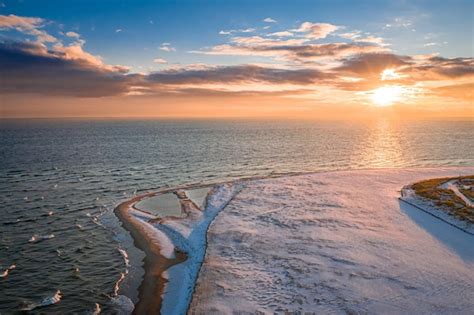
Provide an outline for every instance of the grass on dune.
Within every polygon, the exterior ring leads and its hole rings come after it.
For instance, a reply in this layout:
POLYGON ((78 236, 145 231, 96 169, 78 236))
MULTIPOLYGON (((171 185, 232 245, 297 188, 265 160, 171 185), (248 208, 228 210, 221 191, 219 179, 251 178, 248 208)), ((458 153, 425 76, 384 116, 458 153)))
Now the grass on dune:
MULTIPOLYGON (((416 183, 411 186, 417 195, 432 201, 440 208, 448 213, 457 217, 462 220, 474 223, 474 208, 469 206, 451 190, 439 188, 440 185, 450 180, 456 179, 462 182, 465 180, 474 180, 474 174, 469 176, 446 178, 438 178, 421 181, 416 183)), ((466 197, 470 198, 474 197, 471 190, 468 195, 463 189, 461 191, 466 197)))

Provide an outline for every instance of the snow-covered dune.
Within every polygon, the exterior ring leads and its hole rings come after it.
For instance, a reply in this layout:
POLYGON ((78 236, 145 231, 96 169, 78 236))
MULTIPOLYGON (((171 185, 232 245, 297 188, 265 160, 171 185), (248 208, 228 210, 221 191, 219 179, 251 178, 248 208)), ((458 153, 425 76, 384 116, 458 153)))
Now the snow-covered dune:
POLYGON ((459 230, 421 211, 399 202, 400 190, 404 185, 427 178, 474 173, 474 167, 450 168, 376 170, 330 172, 250 181, 213 222, 208 233, 208 247, 189 312, 193 314, 232 314, 232 312, 253 313, 260 311, 264 313, 303 312, 325 313, 418 314, 447 313, 470 314, 474 308, 474 237, 459 230))

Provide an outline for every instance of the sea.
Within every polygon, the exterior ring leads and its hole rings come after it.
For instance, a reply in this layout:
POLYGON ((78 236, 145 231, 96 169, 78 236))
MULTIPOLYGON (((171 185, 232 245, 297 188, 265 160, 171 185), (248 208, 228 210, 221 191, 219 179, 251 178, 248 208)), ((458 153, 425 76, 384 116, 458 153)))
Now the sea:
POLYGON ((423 121, 384 119, 362 122, 311 121, 219 120, 188 120, 31 119, 27 120, 0 120, 0 314, 13 314, 26 310, 33 314, 92 314, 100 308, 103 313, 115 313, 120 307, 121 295, 136 301, 137 282, 127 282, 130 252, 135 253, 129 236, 122 228, 113 211, 118 204, 136 195, 161 188, 187 184, 214 183, 242 178, 274 176, 296 173, 352 169, 457 166, 474 166, 474 121, 423 121), (126 289, 120 287, 122 283, 128 283, 126 289))

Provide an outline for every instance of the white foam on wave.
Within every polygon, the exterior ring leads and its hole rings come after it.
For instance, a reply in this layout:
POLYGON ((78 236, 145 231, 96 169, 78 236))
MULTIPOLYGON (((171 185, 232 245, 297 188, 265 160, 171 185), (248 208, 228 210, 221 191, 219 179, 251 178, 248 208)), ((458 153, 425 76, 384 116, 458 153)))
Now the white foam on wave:
POLYGON ((16 266, 17 265, 14 264, 10 265, 7 269, 6 268, 4 272, 0 274, 0 278, 4 278, 7 277, 10 271, 16 268, 16 266))
POLYGON ((59 302, 61 300, 62 296, 62 295, 60 290, 57 290, 55 294, 51 297, 48 297, 44 299, 41 303, 41 306, 45 306, 55 304, 59 302))
POLYGON ((101 222, 100 224, 98 217, 92 217, 93 224, 94 223, 97 225, 101 227, 106 228, 101 222))
POLYGON ((131 266, 130 265, 128 254, 124 249, 118 248, 117 248, 120 253, 124 259, 125 264, 127 268, 131 266))
POLYGON ((30 311, 37 308, 55 304, 59 303, 62 298, 62 294, 60 290, 57 290, 55 294, 52 296, 47 297, 43 299, 40 303, 32 303, 28 304, 22 308, 20 309, 23 311, 30 311))
POLYGON ((96 303, 95 304, 95 308, 91 314, 92 315, 99 315, 101 313, 101 309, 100 304, 96 303))
POLYGON ((130 266, 130 264, 128 254, 124 249, 118 248, 117 248, 124 260, 125 265, 126 267, 125 271, 120 273, 120 277, 119 278, 116 282, 114 286, 114 295, 117 296, 120 288, 120 285, 125 278, 125 277, 128 273, 129 272, 128 269, 130 266))
POLYGON ((120 287, 121 282, 123 281, 127 272, 121 272, 120 275, 119 279, 116 282, 114 286, 114 295, 117 296, 118 296, 118 294, 120 287))
POLYGON ((55 237, 55 235, 53 234, 46 235, 42 235, 34 234, 29 240, 28 242, 31 243, 36 243, 45 240, 51 239, 55 237))

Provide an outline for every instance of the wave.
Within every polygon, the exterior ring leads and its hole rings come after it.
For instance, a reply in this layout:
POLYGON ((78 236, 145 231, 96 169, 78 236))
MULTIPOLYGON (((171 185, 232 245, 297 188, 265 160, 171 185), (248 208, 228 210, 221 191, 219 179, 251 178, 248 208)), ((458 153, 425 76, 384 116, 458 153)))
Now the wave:
POLYGON ((114 296, 118 296, 118 292, 120 287, 121 282, 124 280, 126 273, 122 272, 121 271, 119 279, 116 282, 114 286, 114 296))
POLYGON ((106 228, 101 222, 100 224, 98 217, 92 217, 92 222, 97 225, 101 227, 106 228))
POLYGON ((121 254, 124 259, 125 264, 127 268, 130 267, 130 263, 129 259, 128 254, 124 249, 118 248, 117 248, 118 250, 121 254))
POLYGON ((44 235, 40 235, 34 234, 29 240, 28 242, 32 243, 36 243, 41 241, 51 239, 55 237, 55 235, 54 234, 44 235))
POLYGON ((22 311, 30 311, 37 308, 55 304, 58 303, 62 299, 62 295, 60 290, 57 290, 55 294, 52 296, 47 297, 43 299, 40 303, 32 303, 28 304, 21 308, 22 311))
POLYGON ((99 315, 101 313, 101 309, 100 304, 96 303, 95 304, 95 308, 91 314, 92 315, 99 315))
POLYGON ((7 269, 6 268, 4 272, 0 274, 0 278, 6 278, 11 270, 15 269, 17 267, 15 266, 17 265, 14 264, 10 265, 7 269))

